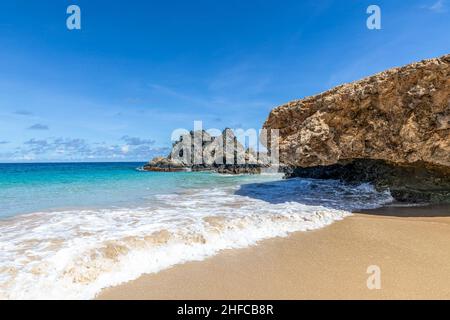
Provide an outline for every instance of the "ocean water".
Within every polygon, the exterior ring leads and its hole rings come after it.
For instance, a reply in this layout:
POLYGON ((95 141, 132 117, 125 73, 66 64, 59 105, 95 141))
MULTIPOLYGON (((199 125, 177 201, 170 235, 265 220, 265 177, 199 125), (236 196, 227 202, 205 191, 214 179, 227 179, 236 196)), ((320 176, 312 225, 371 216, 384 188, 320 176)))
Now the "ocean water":
POLYGON ((326 226, 351 214, 354 210, 381 206, 393 200, 388 192, 379 193, 370 185, 349 186, 336 181, 304 179, 283 180, 281 174, 243 175, 235 176, 192 172, 170 173, 143 172, 138 169, 142 163, 79 163, 75 164, 0 164, 0 299, 92 299, 104 288, 134 279, 145 273, 157 272, 173 265, 188 261, 201 260, 225 249, 240 248, 254 245, 260 240, 287 235, 292 232, 313 230, 326 226))

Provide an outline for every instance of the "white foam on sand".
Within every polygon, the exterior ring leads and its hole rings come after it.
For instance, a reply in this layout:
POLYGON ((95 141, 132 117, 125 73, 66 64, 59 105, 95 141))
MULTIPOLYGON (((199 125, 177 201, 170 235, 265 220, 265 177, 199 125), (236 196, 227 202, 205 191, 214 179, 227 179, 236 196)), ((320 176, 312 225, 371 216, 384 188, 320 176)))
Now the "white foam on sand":
POLYGON ((356 187, 345 186, 335 182, 324 182, 317 180, 291 180, 268 183, 197 190, 191 192, 153 196, 146 207, 45 212, 21 216, 0 222, 0 299, 92 299, 104 288, 138 278, 142 274, 155 272, 187 261, 202 260, 224 249, 248 247, 264 239, 287 235, 292 232, 314 230, 328 225, 349 215, 354 207, 373 208, 393 200, 388 193, 377 193, 369 184, 356 187))

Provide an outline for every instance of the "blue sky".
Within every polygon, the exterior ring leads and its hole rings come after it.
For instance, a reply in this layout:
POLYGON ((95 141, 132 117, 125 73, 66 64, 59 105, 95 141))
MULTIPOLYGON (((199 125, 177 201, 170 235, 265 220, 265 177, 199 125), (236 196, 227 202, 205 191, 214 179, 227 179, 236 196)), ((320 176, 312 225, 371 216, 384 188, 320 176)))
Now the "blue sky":
POLYGON ((202 120, 205 128, 260 128, 271 109, 281 104, 326 90, 341 83, 353 81, 388 68, 450 53, 450 0, 373 1, 355 0, 275 1, 229 0, 129 1, 63 0, 2 0, 0 6, 0 161, 147 161, 154 155, 167 153, 171 132, 178 128, 192 129, 194 120, 202 120), (366 8, 372 4, 380 5, 382 12, 382 30, 367 30, 366 25, 366 8), (69 31, 66 27, 66 8, 72 4, 79 5, 82 15, 82 30, 69 31))

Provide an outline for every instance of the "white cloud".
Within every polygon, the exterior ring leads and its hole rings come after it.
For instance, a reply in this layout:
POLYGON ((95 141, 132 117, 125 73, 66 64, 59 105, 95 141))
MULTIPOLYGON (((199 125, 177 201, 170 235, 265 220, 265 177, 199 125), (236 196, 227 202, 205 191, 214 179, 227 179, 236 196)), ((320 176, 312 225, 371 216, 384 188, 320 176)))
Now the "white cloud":
POLYGON ((121 138, 121 140, 125 141, 128 145, 134 146, 147 145, 152 145, 156 142, 154 140, 148 139, 144 139, 137 137, 133 137, 126 135, 121 138))
POLYGON ((437 0, 436 2, 429 6, 427 6, 423 7, 434 12, 439 13, 445 12, 447 11, 446 2, 448 0, 437 0))
POLYGON ((23 145, 8 153, 4 153, 0 154, 0 159, 10 161, 14 161, 23 160, 27 161, 36 160, 56 160, 60 161, 67 160, 77 160, 81 161, 86 159, 104 161, 112 160, 135 161, 146 161, 155 156, 164 155, 168 155, 169 148, 163 148, 153 147, 154 140, 147 140, 136 137, 126 136, 120 140, 127 142, 125 144, 119 143, 115 144, 101 143, 91 143, 83 139, 64 138, 58 137, 43 139, 31 139, 23 143, 23 145))
POLYGON ((14 114, 24 116, 29 116, 33 115, 33 113, 27 110, 18 110, 14 112, 14 114))
POLYGON ((33 125, 28 128, 30 130, 49 130, 49 127, 48 126, 43 124, 38 123, 33 125))

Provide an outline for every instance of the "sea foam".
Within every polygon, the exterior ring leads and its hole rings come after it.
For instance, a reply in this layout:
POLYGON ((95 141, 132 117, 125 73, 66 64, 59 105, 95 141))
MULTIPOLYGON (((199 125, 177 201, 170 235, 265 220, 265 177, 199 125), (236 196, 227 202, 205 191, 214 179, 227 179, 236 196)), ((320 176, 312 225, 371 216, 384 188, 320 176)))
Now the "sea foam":
POLYGON ((92 299, 104 288, 138 278, 142 274, 153 273, 183 262, 201 260, 225 249, 241 248, 251 246, 264 239, 287 236, 290 232, 314 230, 328 225, 349 215, 355 208, 373 208, 393 200, 388 193, 378 193, 370 185, 350 186, 334 181, 296 179, 284 181, 275 181, 202 189, 195 189, 177 193, 153 195, 148 198, 147 205, 141 207, 43 212, 20 216, 0 222, 0 299, 92 299))

